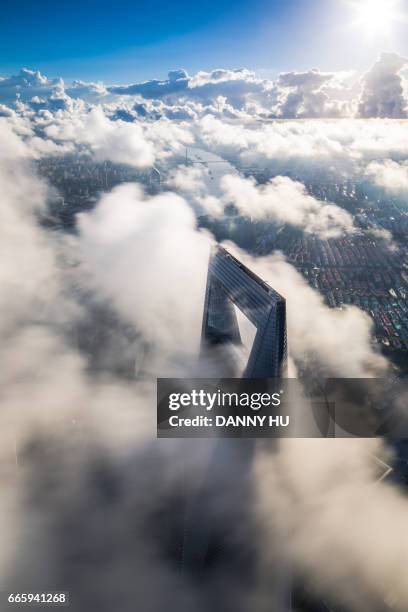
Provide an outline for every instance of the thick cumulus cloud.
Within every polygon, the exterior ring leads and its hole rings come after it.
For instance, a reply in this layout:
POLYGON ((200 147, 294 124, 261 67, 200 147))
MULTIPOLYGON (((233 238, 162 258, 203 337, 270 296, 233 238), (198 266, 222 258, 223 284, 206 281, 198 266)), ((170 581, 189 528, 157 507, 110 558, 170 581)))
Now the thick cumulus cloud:
POLYGON ((254 94, 260 94, 267 97, 271 84, 267 81, 258 79, 255 74, 247 70, 226 70, 220 69, 209 72, 199 72, 191 78, 183 69, 170 72, 167 80, 162 81, 154 80, 132 85, 109 87, 109 92, 121 95, 140 95, 144 98, 151 99, 163 99, 173 102, 183 98, 196 100, 207 105, 211 103, 219 97, 225 97, 233 107, 240 108, 244 106, 247 96, 254 94))
POLYGON ((151 165, 154 160, 154 150, 152 144, 145 139, 142 128, 137 124, 127 124, 121 121, 111 122, 100 107, 95 107, 91 111, 66 117, 62 116, 45 127, 45 135, 53 140, 63 142, 67 141, 88 146, 96 159, 100 161, 110 160, 119 163, 140 167, 151 165))
MULTIPOLYGON (((279 77, 274 88, 277 101, 272 114, 282 118, 303 118, 348 116, 351 111, 346 102, 335 98, 335 80, 339 80, 335 73, 322 73, 317 70, 312 70, 305 72, 298 72, 282 73, 279 77)), ((338 89, 347 89, 339 82, 338 89)))
POLYGON ((164 101, 167 105, 194 104, 198 112, 202 114, 202 107, 208 112, 216 113, 222 111, 222 115, 228 118, 250 119, 257 115, 264 118, 271 117, 290 118, 347 116, 353 113, 352 96, 356 94, 349 85, 350 76, 345 73, 323 73, 315 69, 305 72, 281 73, 276 82, 259 78, 252 72, 245 69, 235 70, 216 69, 211 72, 201 71, 192 76, 181 70, 170 72, 167 80, 161 81, 155 80, 126 86, 108 87, 109 93, 124 96, 140 96, 146 100, 164 101))
MULTIPOLYGON (((51 235, 41 229, 38 220, 46 205, 47 187, 36 176, 30 162, 32 152, 3 121, 0 125, 2 143, 6 145, 0 153, 1 217, 1 250, 0 280, 2 288, 0 302, 1 413, 2 421, 1 446, 1 470, 2 504, 0 518, 2 525, 2 553, 0 562, 3 579, 11 568, 11 545, 15 548, 16 536, 13 530, 17 483, 15 471, 25 441, 38 429, 48 436, 62 425, 66 426, 85 408, 99 403, 94 394, 101 391, 102 385, 94 388, 88 379, 84 360, 67 339, 69 329, 73 328, 81 309, 69 287, 63 280, 64 275, 59 262, 60 247, 51 235)), ((125 403, 126 390, 110 393, 107 385, 101 410, 109 404, 125 403)))
POLYGON ((71 85, 66 88, 63 79, 59 78, 50 79, 39 71, 31 70, 27 68, 22 68, 18 75, 8 77, 0 78, 0 101, 5 104, 14 105, 19 101, 27 103, 33 103, 34 107, 40 100, 46 106, 49 98, 80 98, 89 101, 94 102, 108 95, 108 93, 105 87, 102 83, 88 83, 78 80, 73 81, 71 85))
MULTIPOLYGON (((238 588, 225 567, 223 586, 215 580, 202 587, 188 580, 180 590, 178 566, 171 561, 170 545, 163 534, 163 515, 177 521, 180 491, 202 480, 201 465, 208 465, 207 445, 153 443, 155 408, 150 376, 142 382, 113 368, 124 347, 109 340, 110 365, 107 371, 92 372, 89 352, 80 347, 84 336, 102 338, 107 326, 113 335, 117 319, 138 338, 126 348, 136 357, 145 344, 154 355, 148 374, 189 373, 198 348, 205 279, 211 236, 198 230, 187 199, 170 192, 148 197, 136 184, 123 185, 101 196, 94 210, 78 217, 78 235, 69 237, 42 229, 38 217, 46 209, 47 187, 35 174, 29 160, 38 155, 33 135, 17 117, 9 116, 0 120, 2 142, 8 144, 0 151, 1 223, 1 248, 0 343, 2 413, 1 445, 2 525, 1 570, 4 585, 37 589, 39 584, 71 586, 73 610, 111 610, 120 603, 122 611, 133 610, 135 602, 148 602, 150 611, 159 612, 167 606, 184 611, 195 609, 205 612, 226 588, 236 611, 250 608, 243 583, 238 588), (96 303, 109 311, 108 323, 89 305, 96 303)), ((383 483, 374 488, 367 451, 383 452, 359 443, 354 450, 294 441, 256 460, 257 511, 250 510, 255 533, 245 527, 251 488, 239 497, 227 478, 204 496, 212 522, 238 551, 255 544, 264 564, 258 564, 268 586, 273 582, 272 550, 281 558, 293 553, 297 568, 308 573, 314 583, 335 590, 347 580, 352 584, 355 609, 364 610, 390 586, 399 601, 397 609, 406 610, 406 588, 402 581, 400 538, 388 529, 378 541, 378 520, 403 532, 407 502, 383 483)), ((345 376, 370 376, 386 370, 386 362, 371 346, 371 320, 356 307, 334 312, 288 263, 278 256, 255 259, 238 250, 236 255, 287 297, 290 356, 298 366, 313 360, 324 372, 345 376)), ((224 193, 247 189, 260 213, 276 202, 276 190, 284 189, 301 200, 295 215, 318 217, 320 212, 296 182, 280 179, 267 186, 268 194, 236 175, 225 180, 224 193)), ((193 189, 205 191, 210 169, 203 167, 174 172, 173 184, 186 193, 193 189)), ((58 111, 55 138, 85 144, 75 121, 62 133, 66 111, 58 111)), ((270 592, 263 609, 255 592, 256 610, 270 609, 273 596, 270 592)), ((87 146, 96 147, 100 141, 93 136, 87 146)))
MULTIPOLYGON (((262 185, 257 185, 254 179, 243 177, 228 163, 216 156, 207 154, 205 158, 212 160, 214 165, 210 168, 206 163, 193 166, 181 166, 171 173, 166 185, 183 194, 192 203, 198 214, 204 213, 216 218, 223 215, 227 206, 232 204, 239 213, 255 219, 275 221, 278 225, 288 224, 326 239, 340 236, 344 233, 351 233, 355 231, 352 216, 342 208, 334 204, 319 200, 309 194, 303 184, 288 177, 278 176, 262 185)), ((191 154, 195 160, 194 149, 191 154)))
POLYGON ((227 201, 236 205, 239 211, 255 218, 268 218, 302 228, 307 232, 317 234, 323 238, 338 237, 343 232, 353 232, 353 221, 351 215, 336 205, 321 202, 307 193, 303 184, 281 176, 275 178, 265 185, 257 186, 252 180, 230 175, 225 175, 222 180, 222 188, 227 201))
POLYGON ((132 183, 117 188, 103 197, 93 212, 79 216, 80 246, 91 284, 116 306, 123 317, 142 330, 147 340, 160 347, 162 352, 175 350, 196 353, 201 324, 199 304, 203 304, 205 283, 205 272, 208 259, 209 243, 208 236, 195 230, 195 217, 190 207, 181 197, 171 193, 159 195, 153 198, 146 198, 140 187, 132 183))
POLYGON ((79 80, 74 80, 70 86, 66 88, 66 92, 70 97, 75 99, 77 98, 86 100, 91 102, 95 102, 100 101, 100 99, 108 96, 108 92, 105 86, 102 82, 86 82, 79 80))
POLYGON ((404 162, 398 163, 392 160, 385 160, 381 162, 371 162, 367 167, 367 175, 372 179, 375 184, 389 192, 396 194, 406 195, 408 192, 408 162, 404 162))
POLYGON ((0 209, 2 238, 0 247, 1 253, 0 278, 3 289, 0 299, 0 305, 2 312, 0 327, 4 332, 18 322, 30 308, 38 303, 42 303, 40 287, 43 287, 43 293, 55 298, 55 281, 53 261, 44 239, 35 227, 35 215, 45 207, 46 187, 34 176, 29 165, 31 154, 29 149, 10 128, 4 119, 0 119, 1 140, 6 146, 0 150, 0 166, 2 190, 2 205, 0 209), (23 278, 27 282, 17 282, 23 278))
POLYGON ((186 200, 191 204, 197 215, 203 214, 207 214, 213 217, 219 217, 223 214, 225 207, 219 182, 214 180, 214 173, 204 166, 200 165, 198 166, 181 166, 172 171, 167 181, 167 186, 171 189, 185 196, 186 200))
POLYGON ((379 58, 363 78, 363 89, 358 109, 360 117, 381 117, 404 118, 407 116, 407 101, 404 94, 403 80, 399 73, 407 65, 408 60, 395 53, 382 53, 379 58))
MULTIPOLYGON (((191 204, 218 216, 230 202, 243 214, 288 224, 325 237, 352 231, 352 217, 340 208, 310 196, 299 181, 319 175, 370 179, 378 188, 406 194, 407 125, 390 120, 248 123, 249 117, 274 112, 283 117, 327 116, 344 110, 332 101, 341 100, 351 109, 349 97, 336 90, 336 77, 314 71, 281 75, 276 86, 245 71, 219 70, 190 76, 178 70, 167 81, 145 84, 145 91, 107 92, 102 84, 74 83, 71 88, 26 71, 18 82, 0 84, 0 134, 3 145, 0 151, 0 283, 0 341, 2 420, 0 439, 2 506, 0 515, 2 536, 1 573, 11 585, 70 584, 76 596, 72 609, 112 610, 121 601, 121 610, 133 610, 135 601, 149 601, 150 609, 208 610, 210 601, 218 600, 220 584, 212 584, 207 591, 189 582, 180 590, 174 587, 178 576, 162 532, 162 513, 177 518, 179 491, 203 478, 200 466, 208 464, 207 446, 154 443, 154 378, 158 375, 190 375, 196 361, 211 234, 198 230, 191 204), (45 230, 39 221, 47 209, 48 186, 36 176, 31 159, 72 151, 88 152, 97 160, 109 160, 139 168, 170 161, 167 185, 172 191, 149 197, 137 184, 126 184, 100 196, 93 210, 79 215, 74 236, 45 230), (177 158, 191 144, 213 152, 233 163, 178 165, 177 158), (245 166, 267 168, 278 175, 261 187, 237 173, 245 166), (18 87, 24 92, 10 108, 18 87)), ((209 517, 239 549, 256 545, 266 583, 271 584, 277 561, 292 554, 295 568, 320 591, 342 592, 352 610, 372 612, 384 598, 398 610, 407 610, 404 547, 401 543, 407 509, 406 501, 392 486, 375 482, 370 453, 384 454, 381 443, 294 441, 280 445, 277 452, 257 455, 255 467, 258 506, 250 509, 255 535, 243 528, 251 495, 239 495, 229 485, 210 490, 209 517)), ((368 377, 386 373, 388 364, 372 345, 372 320, 356 307, 333 310, 280 255, 255 259, 230 244, 228 248, 287 298, 289 351, 294 366, 301 369, 311 363, 321 373, 349 377, 368 377)), ((372 101, 373 77, 366 77, 364 95, 373 116, 403 110, 398 63, 386 67, 395 77, 375 76, 379 98, 372 101)), ((237 595, 232 607, 239 612, 247 605, 244 585, 229 584, 226 571, 224 588, 237 595)), ((261 609, 257 592, 253 599, 261 609)))
POLYGON ((390 609, 400 611, 407 610, 408 596, 405 574, 407 549, 404 536, 407 507, 406 497, 393 486, 385 483, 376 483, 376 464, 372 459, 373 455, 387 459, 379 441, 347 440, 286 440, 275 456, 269 453, 262 454, 256 466, 258 481, 258 500, 264 526, 264 536, 272 545, 263 549, 266 567, 273 567, 273 543, 276 539, 276 522, 284 534, 291 560, 291 570, 301 575, 313 592, 356 612, 369 612, 390 609), (277 521, 271 521, 270 516, 275 516, 277 521))
POLYGON ((119 111, 131 122, 138 114, 153 120, 163 116, 177 120, 183 119, 191 120, 210 112, 228 119, 279 118, 310 118, 351 117, 357 115, 364 117, 387 117, 398 118, 406 116, 405 81, 400 73, 407 60, 393 53, 382 53, 374 65, 363 77, 359 84, 358 75, 342 72, 325 73, 315 69, 302 72, 289 72, 280 74, 276 81, 260 78, 248 69, 200 71, 192 75, 181 69, 170 71, 167 79, 149 81, 119 86, 75 80, 72 84, 66 86, 61 78, 49 79, 37 71, 22 69, 18 75, 0 79, 0 103, 15 107, 19 101, 29 104, 36 110, 47 108, 53 112, 70 106, 74 100, 81 100, 87 103, 117 103, 119 111), (130 100, 136 101, 133 109, 130 100))
MULTIPOLYGON (((178 567, 168 562, 165 543, 155 536, 155 515, 172 500, 182 485, 177 469, 179 457, 170 446, 154 446, 154 396, 150 383, 124 379, 113 367, 103 375, 89 372, 89 355, 77 349, 77 335, 102 338, 104 331, 96 316, 88 316, 90 286, 82 287, 82 266, 73 266, 81 252, 83 267, 91 272, 96 250, 104 244, 122 284, 114 283, 109 273, 99 284, 93 299, 110 298, 127 319, 146 326, 149 333, 157 324, 163 332, 166 321, 159 319, 167 307, 167 324, 173 327, 173 353, 181 350, 178 329, 187 315, 185 324, 193 322, 183 304, 200 311, 202 298, 193 289, 206 278, 197 258, 186 266, 194 246, 194 224, 189 207, 176 196, 147 202, 139 190, 110 195, 114 208, 123 195, 124 206, 106 218, 104 200, 98 215, 82 219, 80 243, 66 244, 63 234, 56 236, 40 227, 39 217, 46 207, 47 188, 30 166, 31 150, 3 121, 0 125, 2 142, 7 145, 0 153, 1 221, 0 311, 1 407, 0 482, 2 490, 0 574, 12 591, 27 585, 67 583, 75 592, 74 609, 79 610, 93 602, 100 609, 111 609, 118 596, 125 599, 121 609, 133 609, 134 602, 149 599, 152 610, 162 610, 169 597, 177 609, 199 608, 203 593, 173 589, 178 567), (131 284, 138 291, 129 298, 140 312, 138 317, 124 301, 131 284), (109 481, 118 492, 115 504, 106 506, 109 481), (131 244, 131 234, 145 246, 135 253, 131 244), (108 542, 110 562, 101 549, 101 542, 108 542), (122 223, 131 224, 127 242, 122 223), (192 278, 191 268, 194 264, 199 277, 192 278), (161 214, 169 222, 171 227, 160 223, 161 214), (100 565, 92 562, 99 550, 100 565), (115 227, 109 240, 109 222, 115 227), (173 282, 174 295, 166 285, 173 282), (152 600, 152 588, 159 594, 152 600), (91 321, 85 329, 80 322, 91 321), (123 524, 122 536, 116 529, 123 524), (131 259, 124 267, 125 255, 131 259)), ((206 239, 197 233, 196 257, 207 245, 206 239)), ((162 355, 170 346, 166 332, 158 349, 162 355)), ((115 329, 115 318, 108 317, 111 337, 115 329)), ((160 332, 154 331, 154 339, 160 343, 160 332)))
MULTIPOLYGON (((215 216, 223 212, 228 196, 232 198, 240 211, 258 218, 272 218, 281 223, 289 223, 327 238, 352 229, 351 218, 342 209, 308 196, 299 183, 320 179, 337 181, 341 179, 369 179, 377 188, 382 188, 379 182, 383 173, 373 174, 371 163, 383 164, 389 170, 391 162, 402 163, 408 156, 406 125, 389 120, 361 121, 349 119, 342 120, 274 121, 265 123, 248 121, 248 109, 236 111, 226 97, 211 99, 210 106, 193 100, 175 104, 159 99, 142 99, 140 93, 113 101, 107 98, 103 104, 93 105, 81 99, 71 97, 58 84, 48 98, 19 102, 13 109, 5 107, 5 115, 15 132, 23 136, 32 150, 36 149, 37 157, 68 152, 88 153, 97 161, 107 160, 140 168, 151 167, 154 163, 170 177, 167 185, 186 194, 186 187, 178 186, 171 177, 184 171, 168 171, 172 163, 178 164, 185 155, 185 148, 197 146, 231 162, 229 166, 203 168, 200 180, 196 180, 196 188, 189 188, 189 199, 197 208, 215 216), (221 180, 234 166, 245 174, 245 168, 266 169, 270 176, 276 177, 268 188, 257 188, 244 181, 249 200, 226 192, 227 181, 240 185, 240 178, 221 180), (293 203, 281 207, 277 202, 280 196, 293 203), (278 175, 290 176, 293 182, 278 175)), ((298 89, 302 97, 335 85, 335 75, 312 71, 303 73, 284 73, 279 79, 279 87, 286 92, 278 104, 286 104, 287 97, 298 89)), ((232 83, 236 84, 248 79, 257 82, 256 78, 246 71, 218 71, 199 73, 189 79, 188 89, 232 83)), ((188 78, 184 73, 176 72, 169 80, 176 82, 188 78)), ((274 95, 270 87, 264 84, 269 97, 274 95)), ((299 114, 285 110, 281 116, 299 114)), ((382 236, 392 245, 391 235, 382 236)))
POLYGON ((28 101, 37 96, 42 97, 47 97, 53 95, 56 90, 63 88, 63 82, 61 78, 49 79, 38 71, 29 70, 23 67, 18 75, 0 79, 0 99, 2 103, 9 104, 15 103, 17 99, 23 101, 28 101))
MULTIPOLYGON (((90 287, 83 284, 78 258, 79 249, 76 239, 48 232, 40 224, 41 214, 46 211, 47 187, 36 175, 30 161, 34 154, 2 118, 0 125, 2 143, 6 145, 0 152, 1 222, 0 311, 1 407, 0 482, 2 490, 0 517, 2 540, 0 563, 1 576, 11 587, 22 584, 57 583, 62 573, 79 594, 78 609, 82 609, 87 596, 81 589, 81 576, 84 571, 92 585, 93 564, 86 563, 79 573, 77 563, 64 565, 70 548, 80 554, 81 528, 90 534, 86 516, 79 510, 89 503, 99 512, 101 488, 87 500, 88 487, 83 488, 78 475, 85 470, 98 481, 98 447, 103 446, 102 462, 109 462, 110 452, 121 456, 151 443, 154 437, 152 414, 153 389, 149 383, 128 379, 115 371, 115 360, 120 363, 123 344, 115 345, 115 330, 121 329, 109 315, 110 336, 108 343, 112 359, 108 372, 91 374, 90 363, 93 355, 80 348, 84 336, 104 338, 103 322, 99 322, 91 303, 97 300, 100 308, 108 308, 101 297, 90 295, 90 287), (72 520, 77 525, 63 544, 60 539, 72 520), (55 458, 49 464, 50 452, 55 458), (91 321, 85 329, 83 321, 91 321)), ((145 578, 154 576, 163 585, 170 585, 174 574, 172 568, 155 561, 160 554, 151 543, 142 544, 145 523, 167 495, 163 484, 172 482, 170 469, 169 480, 160 481, 158 490, 145 501, 150 512, 139 512, 140 525, 138 543, 132 548, 136 565, 152 555, 145 578)), ((103 589, 105 597, 121 591, 119 575, 124 556, 118 552, 111 566, 104 564, 100 579, 106 570, 114 574, 103 589)), ((150 278, 138 285, 147 293, 153 305, 160 301, 161 289, 160 279, 147 291, 150 278)), ((106 533, 104 528, 86 541, 95 551, 106 533)), ((125 582, 128 601, 133 601, 129 589, 135 581, 125 582)), ((125 514, 126 499, 121 506, 122 512, 115 521, 116 526, 125 514)), ((175 595, 177 608, 187 595, 175 595)), ((111 533, 111 541, 121 545, 116 533, 111 533)), ((135 526, 125 528, 124 542, 135 526)), ((183 270, 172 279, 180 284, 183 270)), ((186 313, 175 307, 174 318, 186 313)), ((128 281, 133 283, 133 271, 128 268, 128 281)), ((138 467, 147 460, 142 451, 138 467)), ((122 464, 121 476, 129 472, 122 464)), ((163 602, 158 601, 155 609, 162 609, 163 602)), ((94 586, 88 590, 96 598, 94 586)), ((141 501, 134 500, 134 511, 141 501)), ((88 553, 83 548, 84 560, 88 553)))
MULTIPOLYGON (((46 211, 48 188, 36 175, 30 160, 32 153, 8 126, 0 123, 2 142, 8 143, 6 155, 0 155, 0 179, 2 196, 1 217, 1 253, 0 280, 2 287, 0 302, 0 324, 2 369, 1 374, 2 409, 3 423, 24 430, 30 428, 37 420, 43 423, 59 421, 76 414, 88 401, 92 404, 93 389, 86 372, 86 360, 71 341, 78 323, 84 314, 84 307, 80 297, 80 281, 73 266, 77 249, 64 235, 57 236, 45 230, 39 222, 46 211)), ((107 398, 111 395, 107 386, 107 398)))
POLYGON ((294 72, 282 73, 275 82, 259 78, 253 73, 247 70, 228 70, 220 69, 209 72, 199 72, 191 77, 183 70, 172 71, 165 81, 154 80, 131 85, 109 87, 108 91, 112 94, 130 96, 140 96, 145 99, 165 101, 174 104, 190 100, 208 107, 223 97, 234 110, 247 111, 250 116, 289 118, 312 118, 349 117, 358 114, 364 117, 404 117, 406 103, 403 92, 403 80, 399 73, 405 64, 405 59, 395 54, 387 54, 383 53, 371 69, 364 75, 360 89, 356 76, 348 73, 325 73, 315 69, 303 72, 294 72))
POLYGON ((155 161, 184 153, 185 147, 193 142, 191 131, 182 123, 170 120, 164 117, 153 122, 142 121, 138 117, 111 104, 90 106, 79 100, 74 100, 70 107, 51 113, 48 109, 36 114, 25 106, 21 110, 20 114, 27 129, 39 134, 38 143, 43 143, 45 156, 47 146, 56 148, 55 152, 73 152, 87 154, 97 161, 109 161, 139 168, 151 167, 155 161))
MULTIPOLYGON (((304 174, 323 167, 344 164, 348 167, 354 163, 356 155, 353 151, 348 152, 346 148, 349 143, 346 126, 341 127, 337 122, 325 124, 310 122, 305 123, 291 122, 279 122, 266 124, 261 127, 246 126, 245 124, 231 125, 209 114, 201 120, 200 125, 199 135, 204 145, 216 153, 228 159, 238 160, 243 166, 252 166, 269 167, 277 173, 283 172, 287 169, 304 174)), ((350 139, 357 138, 357 131, 350 129, 350 139)))
POLYGON ((122 86, 113 86, 109 88, 109 92, 121 95, 135 95, 139 94, 146 98, 161 98, 161 97, 177 95, 188 87, 189 76, 185 70, 177 70, 169 72, 167 80, 152 80, 141 83, 122 86))
POLYGON ((336 181, 349 178, 367 177, 366 168, 371 161, 381 162, 387 160, 402 161, 408 157, 408 148, 407 144, 408 126, 405 122, 398 122, 391 120, 375 120, 365 121, 349 119, 337 120, 279 121, 253 126, 243 123, 230 124, 212 115, 207 115, 198 122, 197 137, 202 146, 242 167, 267 169, 274 174, 288 174, 303 181, 317 178, 336 181))

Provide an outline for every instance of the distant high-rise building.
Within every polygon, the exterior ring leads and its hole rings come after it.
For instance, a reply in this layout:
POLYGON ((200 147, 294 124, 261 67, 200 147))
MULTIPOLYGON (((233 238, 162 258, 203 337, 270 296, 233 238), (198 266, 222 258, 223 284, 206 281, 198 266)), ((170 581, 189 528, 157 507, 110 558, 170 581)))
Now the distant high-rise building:
POLYGON ((284 298, 222 247, 215 246, 211 255, 209 265, 202 330, 202 348, 204 352, 211 346, 229 343, 237 345, 241 344, 241 337, 234 305, 243 313, 257 329, 249 359, 243 374, 243 378, 271 378, 284 376, 286 372, 287 354, 286 321, 286 303, 284 298))
POLYGON ((161 184, 161 176, 160 172, 157 168, 153 166, 150 170, 148 174, 148 184, 151 190, 156 193, 160 190, 161 184))

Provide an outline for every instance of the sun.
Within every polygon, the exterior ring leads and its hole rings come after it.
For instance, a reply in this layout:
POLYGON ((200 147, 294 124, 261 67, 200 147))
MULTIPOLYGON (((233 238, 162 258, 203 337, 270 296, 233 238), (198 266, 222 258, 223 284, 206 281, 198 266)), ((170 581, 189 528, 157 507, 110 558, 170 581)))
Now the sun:
POLYGON ((395 21, 398 21, 399 17, 397 9, 398 0, 355 0, 353 4, 356 16, 355 20, 355 24, 361 27, 369 35, 389 34, 395 21))

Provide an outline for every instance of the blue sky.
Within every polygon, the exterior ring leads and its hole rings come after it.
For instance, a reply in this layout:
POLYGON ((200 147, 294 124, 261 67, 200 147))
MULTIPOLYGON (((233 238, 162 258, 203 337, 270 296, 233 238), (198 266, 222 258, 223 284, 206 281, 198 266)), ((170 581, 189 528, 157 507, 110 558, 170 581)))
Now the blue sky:
POLYGON ((40 70, 50 76, 62 76, 66 79, 103 80, 114 84, 165 76, 169 69, 182 68, 192 72, 202 69, 249 67, 270 76, 284 70, 300 70, 316 67, 326 70, 337 69, 365 69, 372 61, 377 52, 385 48, 407 54, 408 49, 401 23, 394 29, 391 41, 379 37, 366 41, 357 27, 353 26, 353 9, 350 0, 221 0, 213 1, 115 0, 2 0, 2 17, 0 25, 0 75, 14 74, 22 66, 40 70))

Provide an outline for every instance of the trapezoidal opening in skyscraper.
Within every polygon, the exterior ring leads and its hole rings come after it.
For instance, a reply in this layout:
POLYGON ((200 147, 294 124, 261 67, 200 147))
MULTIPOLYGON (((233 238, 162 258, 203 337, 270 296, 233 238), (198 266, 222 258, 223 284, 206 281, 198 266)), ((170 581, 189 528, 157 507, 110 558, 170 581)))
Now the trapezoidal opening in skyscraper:
POLYGON ((227 344, 240 346, 242 341, 234 305, 241 311, 256 328, 256 335, 243 374, 243 378, 273 378, 286 376, 287 362, 286 306, 285 299, 226 250, 218 245, 212 248, 209 264, 202 328, 202 353, 211 353, 211 347, 227 344))

